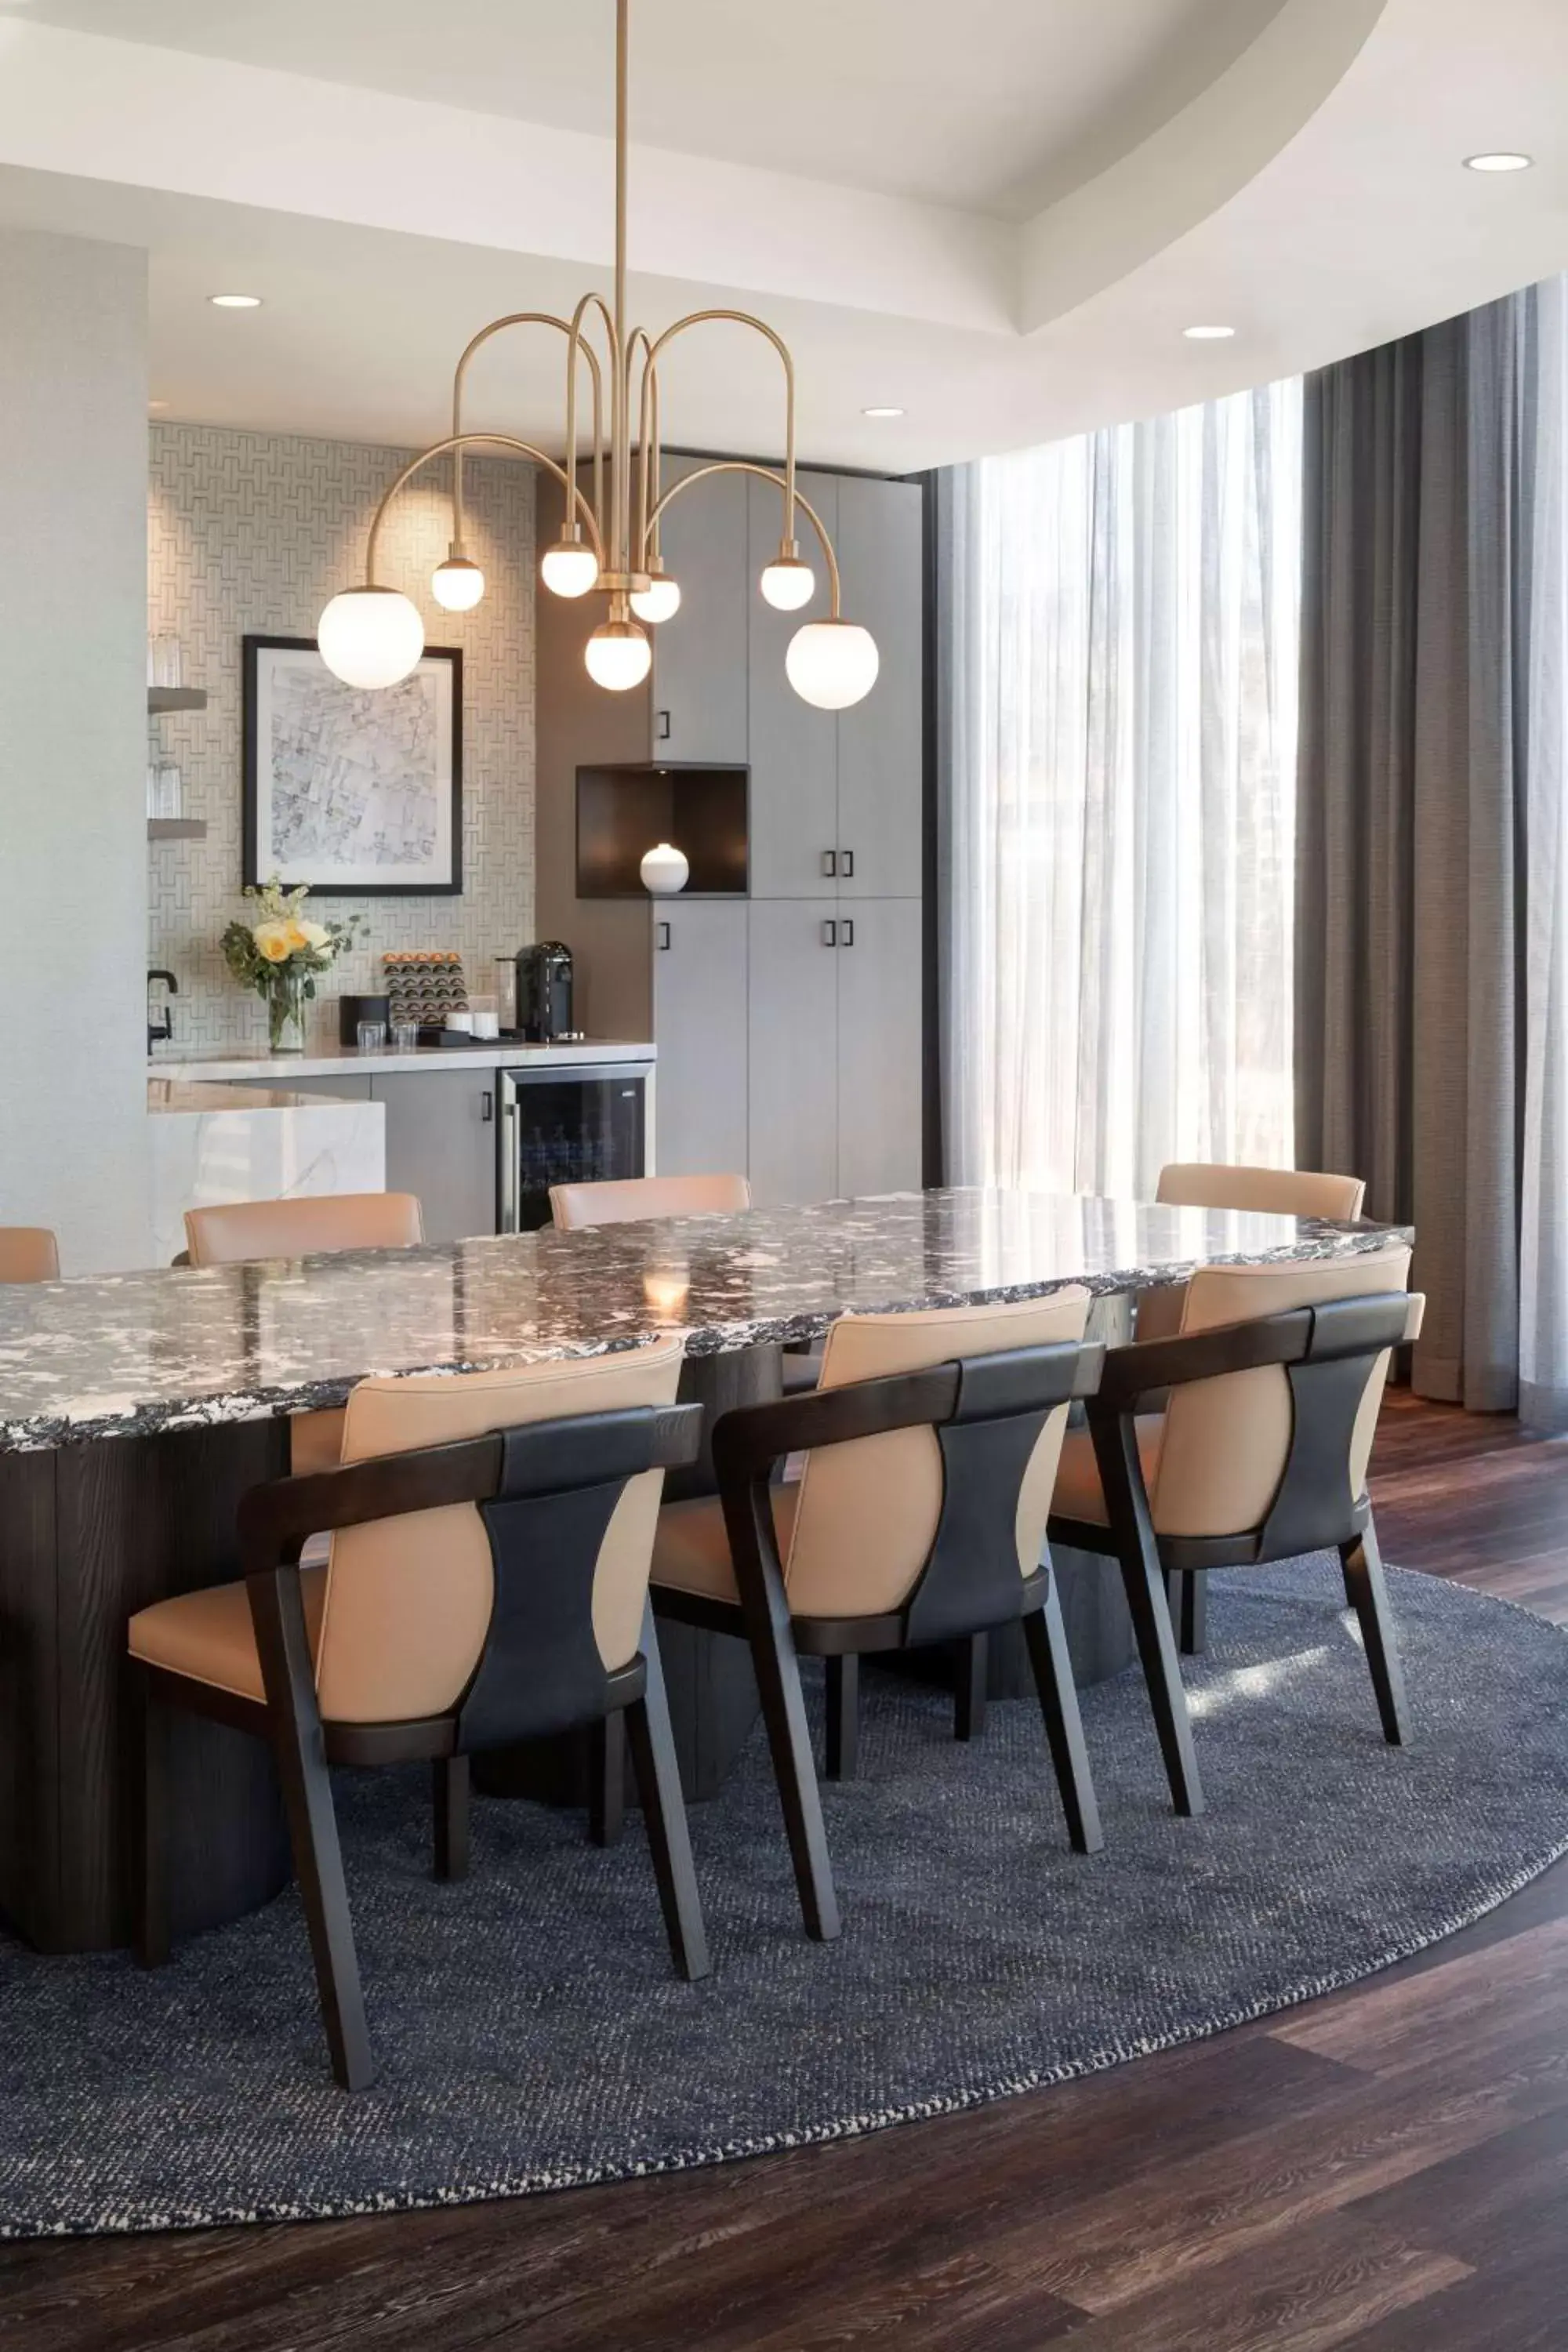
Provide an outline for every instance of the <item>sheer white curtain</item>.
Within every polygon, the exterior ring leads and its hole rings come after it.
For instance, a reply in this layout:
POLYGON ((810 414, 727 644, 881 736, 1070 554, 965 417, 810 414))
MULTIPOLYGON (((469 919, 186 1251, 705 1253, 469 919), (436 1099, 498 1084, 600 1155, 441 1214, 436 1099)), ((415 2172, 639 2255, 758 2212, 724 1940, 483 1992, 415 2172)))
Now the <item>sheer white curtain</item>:
POLYGON ((1568 827, 1563 801, 1568 786, 1568 280, 1558 278, 1535 289, 1537 375, 1532 390, 1533 431, 1525 456, 1530 570, 1524 887, 1524 1109, 1521 1214, 1520 1412, 1526 1423, 1550 1431, 1568 1430, 1568 827))
POLYGON ((1147 1196, 1168 1159, 1291 1162, 1291 918, 1300 557, 1300 385, 1294 381, 1163 418, 970 466, 942 478, 943 1105, 949 1181, 1147 1196))

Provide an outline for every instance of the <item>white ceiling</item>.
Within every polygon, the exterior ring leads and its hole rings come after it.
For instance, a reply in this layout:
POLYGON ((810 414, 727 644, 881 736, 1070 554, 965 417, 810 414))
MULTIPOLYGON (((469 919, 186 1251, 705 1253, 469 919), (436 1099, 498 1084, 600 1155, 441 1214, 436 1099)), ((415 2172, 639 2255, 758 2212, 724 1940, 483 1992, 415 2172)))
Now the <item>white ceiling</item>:
MULTIPOLYGON (((1568 0, 635 0, 631 303, 651 326, 714 301, 761 311, 792 341, 800 369, 802 454, 820 461, 914 468, 1161 409, 1343 356, 1568 265, 1568 0), (1459 168, 1467 152, 1508 144, 1536 153, 1536 171, 1489 181, 1459 168), (1181 327, 1215 318, 1237 326, 1233 343, 1188 344, 1181 327), (896 424, 868 423, 860 409, 885 401, 907 409, 896 424)), ((475 326, 501 310, 569 309, 587 284, 605 288, 611 253, 610 0, 0 0, 0 221, 137 243, 149 251, 153 386, 174 416, 405 445, 445 431, 452 360, 475 326), (259 312, 219 313, 204 298, 236 286, 266 297, 259 312)), ((775 363, 756 339, 712 328, 670 355, 664 424, 675 445, 776 451, 782 429, 775 363)), ((560 339, 510 337, 476 366, 471 419, 560 446, 560 339)))
MULTIPOLYGON (((1283 0, 790 0, 786 6, 723 0, 637 0, 632 13, 635 136, 649 144, 917 199, 1023 216, 1058 190, 1105 167, 1205 87, 1279 10, 1283 0)), ((600 0, 5 0, 1 14, 581 132, 613 129, 613 5, 600 0)))

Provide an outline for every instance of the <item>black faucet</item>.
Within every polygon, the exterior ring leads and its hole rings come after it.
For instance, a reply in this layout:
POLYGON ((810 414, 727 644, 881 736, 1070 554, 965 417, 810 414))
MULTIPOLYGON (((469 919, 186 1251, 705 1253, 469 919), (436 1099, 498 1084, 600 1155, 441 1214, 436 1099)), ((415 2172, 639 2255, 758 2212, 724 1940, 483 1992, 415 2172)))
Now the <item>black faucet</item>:
MULTIPOLYGON (((166 1003, 161 1022, 155 1024, 149 1013, 147 1030, 149 1052, 159 1042, 173 1042, 172 1010, 166 1003)), ((171 996, 178 992, 179 985, 175 973, 165 968, 152 968, 147 974, 148 987, 157 981, 164 982, 171 996)))

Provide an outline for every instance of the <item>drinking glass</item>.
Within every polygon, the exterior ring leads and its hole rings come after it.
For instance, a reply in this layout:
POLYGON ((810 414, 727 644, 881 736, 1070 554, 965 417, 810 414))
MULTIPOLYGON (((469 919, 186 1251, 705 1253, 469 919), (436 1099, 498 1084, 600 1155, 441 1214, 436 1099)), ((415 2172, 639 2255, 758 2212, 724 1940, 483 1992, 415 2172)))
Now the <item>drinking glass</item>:
POLYGON ((398 1022, 394 1024, 392 1034, 395 1049, 400 1053, 413 1053, 417 1050, 419 1042, 419 1024, 416 1022, 398 1022))
POLYGON ((384 1048, 386 1042, 386 1024, 379 1020, 361 1020, 357 1024, 357 1043, 361 1051, 378 1051, 384 1048))

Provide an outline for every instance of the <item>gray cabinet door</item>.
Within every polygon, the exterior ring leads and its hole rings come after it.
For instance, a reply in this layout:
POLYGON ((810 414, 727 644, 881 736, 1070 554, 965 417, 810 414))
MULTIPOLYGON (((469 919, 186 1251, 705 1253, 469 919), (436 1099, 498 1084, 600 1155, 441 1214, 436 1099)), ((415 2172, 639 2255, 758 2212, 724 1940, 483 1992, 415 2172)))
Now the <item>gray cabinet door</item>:
POLYGON ((754 1198, 761 1204, 798 1203, 833 1198, 837 1186, 837 967, 841 960, 827 933, 839 913, 836 898, 754 900, 750 909, 750 1172, 754 1198))
POLYGON ((920 1189, 922 1171, 922 904, 918 898, 839 901, 837 923, 838 1044, 837 1068, 838 1191, 848 1196, 920 1189))
MULTIPOLYGON (((789 684, 784 667, 789 644, 801 625, 828 614, 826 564, 807 519, 797 515, 797 544, 816 575, 816 592, 808 605, 795 613, 781 613, 766 604, 757 584, 763 568, 778 553, 782 526, 782 493, 753 477, 748 482, 751 551, 749 572, 751 735, 751 887, 753 898, 815 898, 837 892, 826 862, 837 866, 837 730, 835 716, 805 703, 789 684)), ((839 486, 833 477, 801 474, 798 485, 833 535, 839 486)))
POLYGON ((879 678, 868 698, 837 718, 839 895, 910 898, 922 891, 923 663, 922 494, 918 484, 845 478, 839 485, 837 545, 842 570, 844 617, 863 623, 877 639, 880 661, 879 678))
MULTIPOLYGON (((747 646, 748 509, 745 476, 722 474, 702 481, 677 501, 662 525, 663 568, 680 583, 681 604, 675 617, 649 630, 654 644, 652 758, 678 762, 745 762, 748 756, 747 646)), ((667 461, 664 486, 701 464, 701 459, 667 461)))
POLYGON ((742 902, 670 900, 653 907, 653 1005, 658 1059, 655 1076, 655 1168, 660 1175, 744 1172, 748 1156, 747 906, 742 902))
POLYGON ((495 1233, 497 1219, 497 1072, 487 1068, 385 1074, 372 1079, 372 1097, 384 1104, 386 1189, 412 1192, 421 1200, 426 1239, 444 1242, 495 1233))

